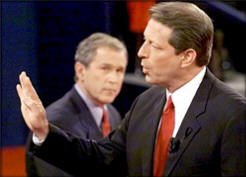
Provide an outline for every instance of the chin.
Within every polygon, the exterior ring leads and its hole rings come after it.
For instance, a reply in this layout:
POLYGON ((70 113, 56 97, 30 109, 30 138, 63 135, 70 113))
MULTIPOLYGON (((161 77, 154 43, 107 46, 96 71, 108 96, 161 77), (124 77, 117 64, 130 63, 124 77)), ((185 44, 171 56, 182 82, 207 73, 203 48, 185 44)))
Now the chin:
POLYGON ((108 98, 104 98, 102 101, 105 103, 103 104, 111 104, 114 100, 115 99, 110 97, 111 98, 106 97, 108 98))
POLYGON ((149 76, 145 76, 145 81, 150 84, 155 84, 155 82, 153 81, 154 80, 149 77, 149 76))

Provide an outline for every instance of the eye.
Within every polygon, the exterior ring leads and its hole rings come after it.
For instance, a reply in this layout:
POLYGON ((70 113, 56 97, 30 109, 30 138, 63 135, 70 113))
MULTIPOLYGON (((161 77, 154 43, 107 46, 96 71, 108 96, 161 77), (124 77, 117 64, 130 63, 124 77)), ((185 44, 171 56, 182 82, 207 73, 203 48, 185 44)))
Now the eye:
POLYGON ((151 45, 152 43, 152 41, 150 40, 146 40, 147 43, 151 45))
POLYGON ((156 45, 152 44, 151 43, 151 47, 156 48, 154 49, 159 49, 160 50, 162 48, 156 45))
POLYGON ((110 67, 106 65, 102 65, 104 66, 101 66, 101 68, 103 71, 107 71, 110 70, 110 67))
POLYGON ((144 42, 149 45, 153 48, 158 49, 162 49, 160 46, 151 40, 149 40, 145 38, 144 37, 144 42))
POLYGON ((153 42, 150 44, 152 48, 160 50, 163 48, 158 44, 153 42))
POLYGON ((117 71, 117 73, 124 73, 125 71, 125 69, 123 68, 119 68, 115 71, 117 71))
POLYGON ((157 44, 150 40, 149 39, 148 43, 151 47, 156 49, 160 49, 160 48, 157 44))

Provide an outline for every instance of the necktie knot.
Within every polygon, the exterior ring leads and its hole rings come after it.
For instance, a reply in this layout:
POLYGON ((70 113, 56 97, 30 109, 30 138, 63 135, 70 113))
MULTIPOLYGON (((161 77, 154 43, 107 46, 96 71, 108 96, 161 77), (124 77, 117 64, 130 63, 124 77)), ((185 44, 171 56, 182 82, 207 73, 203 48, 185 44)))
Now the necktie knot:
POLYGON ((172 97, 170 95, 167 101, 165 110, 168 109, 172 108, 173 110, 174 106, 173 101, 172 102, 172 97))

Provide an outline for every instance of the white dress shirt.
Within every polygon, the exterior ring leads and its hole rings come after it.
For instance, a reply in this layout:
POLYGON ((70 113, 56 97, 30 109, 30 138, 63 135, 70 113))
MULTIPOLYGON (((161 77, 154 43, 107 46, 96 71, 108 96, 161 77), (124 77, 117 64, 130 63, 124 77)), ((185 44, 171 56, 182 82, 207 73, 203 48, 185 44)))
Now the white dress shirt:
POLYGON ((170 95, 171 95, 175 110, 175 124, 173 134, 172 136, 175 137, 181 124, 188 109, 204 77, 206 71, 206 67, 204 67, 194 78, 178 89, 172 93, 170 93, 167 89, 166 92, 167 100, 170 95))

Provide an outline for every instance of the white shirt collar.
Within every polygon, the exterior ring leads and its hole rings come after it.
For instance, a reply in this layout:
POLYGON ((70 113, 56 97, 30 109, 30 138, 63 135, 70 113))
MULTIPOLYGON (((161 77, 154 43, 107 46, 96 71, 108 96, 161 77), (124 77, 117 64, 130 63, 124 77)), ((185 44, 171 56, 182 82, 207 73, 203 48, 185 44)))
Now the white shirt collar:
POLYGON ((206 67, 204 67, 194 78, 178 89, 172 93, 170 93, 166 88, 166 94, 167 100, 169 96, 172 95, 172 99, 175 109, 175 126, 174 130, 173 135, 177 135, 176 134, 183 119, 194 97, 205 75, 206 69, 206 67))
POLYGON ((167 89, 167 97, 169 93, 169 95, 172 95, 172 98, 175 106, 177 104, 182 104, 184 101, 187 102, 191 101, 193 98, 199 86, 202 81, 206 71, 206 67, 204 67, 194 78, 181 87, 171 94, 167 89))

